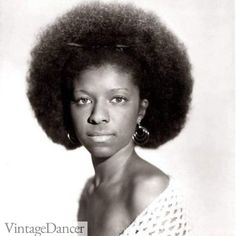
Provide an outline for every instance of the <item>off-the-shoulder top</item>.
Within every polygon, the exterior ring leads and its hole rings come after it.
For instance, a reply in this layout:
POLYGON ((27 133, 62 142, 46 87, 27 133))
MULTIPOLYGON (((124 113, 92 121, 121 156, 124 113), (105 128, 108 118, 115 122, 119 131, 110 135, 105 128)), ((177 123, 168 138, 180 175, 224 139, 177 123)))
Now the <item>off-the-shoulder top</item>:
POLYGON ((179 192, 176 182, 173 178, 170 178, 168 186, 162 193, 141 212, 135 219, 119 236, 190 236, 191 232, 188 218, 186 213, 181 195, 179 192))

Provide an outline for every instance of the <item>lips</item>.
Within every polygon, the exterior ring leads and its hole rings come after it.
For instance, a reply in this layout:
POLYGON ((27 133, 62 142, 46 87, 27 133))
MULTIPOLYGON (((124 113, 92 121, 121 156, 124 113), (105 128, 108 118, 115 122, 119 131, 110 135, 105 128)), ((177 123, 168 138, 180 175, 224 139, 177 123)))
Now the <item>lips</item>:
POLYGON ((89 138, 95 142, 105 142, 110 140, 114 135, 115 134, 107 133, 94 132, 92 133, 88 133, 89 138))

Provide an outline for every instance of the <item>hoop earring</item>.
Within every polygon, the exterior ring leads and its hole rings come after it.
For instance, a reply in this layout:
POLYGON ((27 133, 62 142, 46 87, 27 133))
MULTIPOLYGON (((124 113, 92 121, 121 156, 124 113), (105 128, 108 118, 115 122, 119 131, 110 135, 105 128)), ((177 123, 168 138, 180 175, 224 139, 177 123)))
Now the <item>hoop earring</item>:
POLYGON ((132 138, 135 144, 140 145, 142 145, 148 142, 149 138, 149 134, 150 134, 148 130, 144 127, 139 124, 141 123, 138 123, 136 127, 135 133, 133 134, 132 138))
POLYGON ((76 145, 74 144, 78 144, 78 142, 77 138, 72 136, 69 132, 67 132, 67 136, 68 140, 72 143, 70 144, 76 145))

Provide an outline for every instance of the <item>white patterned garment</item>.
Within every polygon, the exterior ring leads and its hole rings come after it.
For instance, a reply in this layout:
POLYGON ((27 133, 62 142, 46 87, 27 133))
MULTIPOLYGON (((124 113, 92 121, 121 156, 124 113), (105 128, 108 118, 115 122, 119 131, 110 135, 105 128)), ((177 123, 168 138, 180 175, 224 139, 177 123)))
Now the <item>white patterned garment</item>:
POLYGON ((183 205, 174 180, 171 177, 168 187, 150 204, 139 214, 136 218, 119 236, 190 236, 190 229, 188 220, 185 213, 183 205))

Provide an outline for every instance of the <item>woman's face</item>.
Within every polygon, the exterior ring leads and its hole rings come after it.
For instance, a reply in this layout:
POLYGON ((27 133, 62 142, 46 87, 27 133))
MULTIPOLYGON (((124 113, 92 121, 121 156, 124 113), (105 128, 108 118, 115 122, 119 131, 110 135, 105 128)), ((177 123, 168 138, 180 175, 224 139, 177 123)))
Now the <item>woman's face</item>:
POLYGON ((76 135, 81 144, 95 157, 109 157, 113 155, 121 149, 132 142, 132 138, 138 119, 142 119, 148 104, 148 100, 140 100, 139 95, 139 89, 133 82, 131 73, 126 72, 113 65, 106 64, 98 67, 91 67, 82 71, 78 77, 74 81, 73 101, 71 103, 71 113, 76 135))

